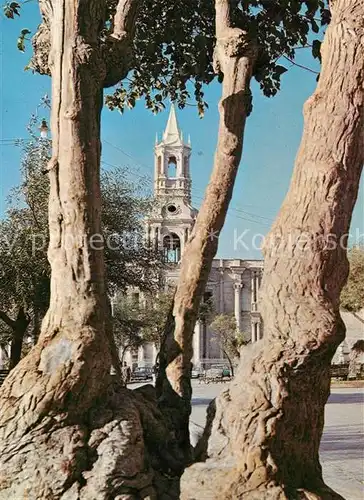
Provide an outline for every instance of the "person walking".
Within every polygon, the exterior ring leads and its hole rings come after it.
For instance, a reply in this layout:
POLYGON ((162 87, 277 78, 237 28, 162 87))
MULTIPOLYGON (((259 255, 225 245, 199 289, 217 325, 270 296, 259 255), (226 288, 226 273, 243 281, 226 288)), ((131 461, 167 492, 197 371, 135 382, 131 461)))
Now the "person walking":
POLYGON ((156 383, 156 381, 158 373, 159 368, 159 364, 157 361, 156 363, 153 367, 153 371, 152 376, 154 386, 156 383))
POLYGON ((127 384, 130 383, 131 379, 131 370, 130 366, 127 366, 126 371, 126 382, 127 384))
POLYGON ((125 387, 128 382, 128 368, 126 363, 124 360, 121 371, 122 373, 122 383, 125 387))

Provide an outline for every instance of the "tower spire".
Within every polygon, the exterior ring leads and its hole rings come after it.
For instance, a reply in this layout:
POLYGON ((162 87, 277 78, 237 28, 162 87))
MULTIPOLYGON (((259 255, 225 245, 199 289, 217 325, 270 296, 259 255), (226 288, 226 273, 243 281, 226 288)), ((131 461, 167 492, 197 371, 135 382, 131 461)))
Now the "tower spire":
POLYGON ((163 135, 163 140, 165 144, 169 144, 178 143, 182 144, 182 138, 180 129, 178 123, 176 114, 175 105, 172 103, 168 120, 166 128, 163 135))
POLYGON ((191 146, 184 143, 182 132, 178 124, 175 106, 172 103, 167 123, 160 143, 157 139, 154 150, 155 156, 155 168, 154 172, 155 184, 155 195, 160 199, 170 198, 180 203, 182 199, 186 200, 190 203, 191 195, 191 187, 190 166, 191 146))

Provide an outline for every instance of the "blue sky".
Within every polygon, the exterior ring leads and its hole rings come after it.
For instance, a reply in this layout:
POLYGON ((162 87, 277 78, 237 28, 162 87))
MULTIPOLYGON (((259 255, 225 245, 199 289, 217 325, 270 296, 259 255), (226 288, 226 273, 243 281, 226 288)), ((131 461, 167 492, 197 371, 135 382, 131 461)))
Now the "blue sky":
MULTIPOLYGON (((218 256, 225 258, 260 258, 259 248, 261 235, 265 235, 281 204, 287 191, 302 131, 302 105, 315 88, 315 75, 297 67, 291 67, 283 77, 281 92, 276 97, 269 99, 262 96, 257 85, 253 83, 253 112, 247 121, 243 157, 230 210, 220 241, 218 256), (245 230, 245 237, 238 239, 245 230)), ((4 215, 9 190, 19 182, 19 149, 13 146, 4 145, 3 139, 26 137, 26 125, 43 95, 50 92, 50 79, 24 71, 30 55, 30 50, 23 55, 16 49, 16 39, 21 29, 26 27, 34 31, 39 20, 37 6, 31 2, 23 18, 10 21, 0 18, 0 54, 1 70, 0 93, 1 110, 0 129, 0 216, 4 215)), ((127 166, 131 176, 143 174, 151 177, 153 173, 153 149, 156 131, 161 135, 167 121, 168 111, 154 117, 141 100, 134 110, 126 112, 123 116, 117 112, 103 111, 102 129, 103 147, 103 160, 109 164, 127 166)), ((193 185, 193 205, 199 208, 211 171, 217 137, 218 119, 217 105, 220 94, 220 84, 213 84, 205 91, 209 107, 204 119, 198 118, 196 108, 190 107, 178 112, 179 123, 185 135, 191 134, 193 152, 191 162, 193 185)), ((352 222, 351 232, 354 241, 358 235, 364 235, 364 183, 362 179, 360 192, 352 222)), ((308 50, 301 50, 299 62, 317 70, 308 50)))

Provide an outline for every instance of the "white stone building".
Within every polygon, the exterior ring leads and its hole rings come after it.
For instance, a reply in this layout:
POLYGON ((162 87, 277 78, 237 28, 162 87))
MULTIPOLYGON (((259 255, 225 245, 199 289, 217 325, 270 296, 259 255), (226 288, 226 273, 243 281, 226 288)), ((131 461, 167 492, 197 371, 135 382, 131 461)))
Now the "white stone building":
MULTIPOLYGON (((165 276, 166 286, 177 283, 179 272, 179 263, 196 218, 198 212, 191 204, 191 187, 190 162, 192 149, 190 139, 185 143, 178 124, 175 110, 172 106, 166 128, 161 141, 155 140, 154 193, 158 207, 147 225, 147 233, 149 242, 162 249, 168 266, 165 276)), ((258 304, 258 294, 263 266, 263 262, 259 260, 215 259, 205 292, 205 298, 213 301, 216 314, 228 313, 235 315, 238 328, 254 343, 262 338, 263 330, 258 304)), ((223 355, 211 331, 202 322, 198 322, 195 329, 193 365, 207 364, 222 359, 223 355)), ((150 366, 154 364, 156 352, 149 344, 139 349, 137 362, 141 366, 150 366)))

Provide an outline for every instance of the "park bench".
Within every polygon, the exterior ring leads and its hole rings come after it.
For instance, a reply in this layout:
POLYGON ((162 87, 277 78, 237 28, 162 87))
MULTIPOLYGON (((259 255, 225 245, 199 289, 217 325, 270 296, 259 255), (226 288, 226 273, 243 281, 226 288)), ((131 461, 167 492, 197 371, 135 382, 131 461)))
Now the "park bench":
POLYGON ((225 374, 224 369, 218 368, 211 368, 207 370, 206 370, 203 376, 199 378, 199 382, 202 383, 202 382, 207 384, 210 383, 226 382, 231 380, 231 378, 232 378, 230 374, 229 375, 225 374))
POLYGON ((349 364, 339 364, 335 365, 331 365, 331 378, 334 378, 343 380, 347 380, 349 373, 349 364))

